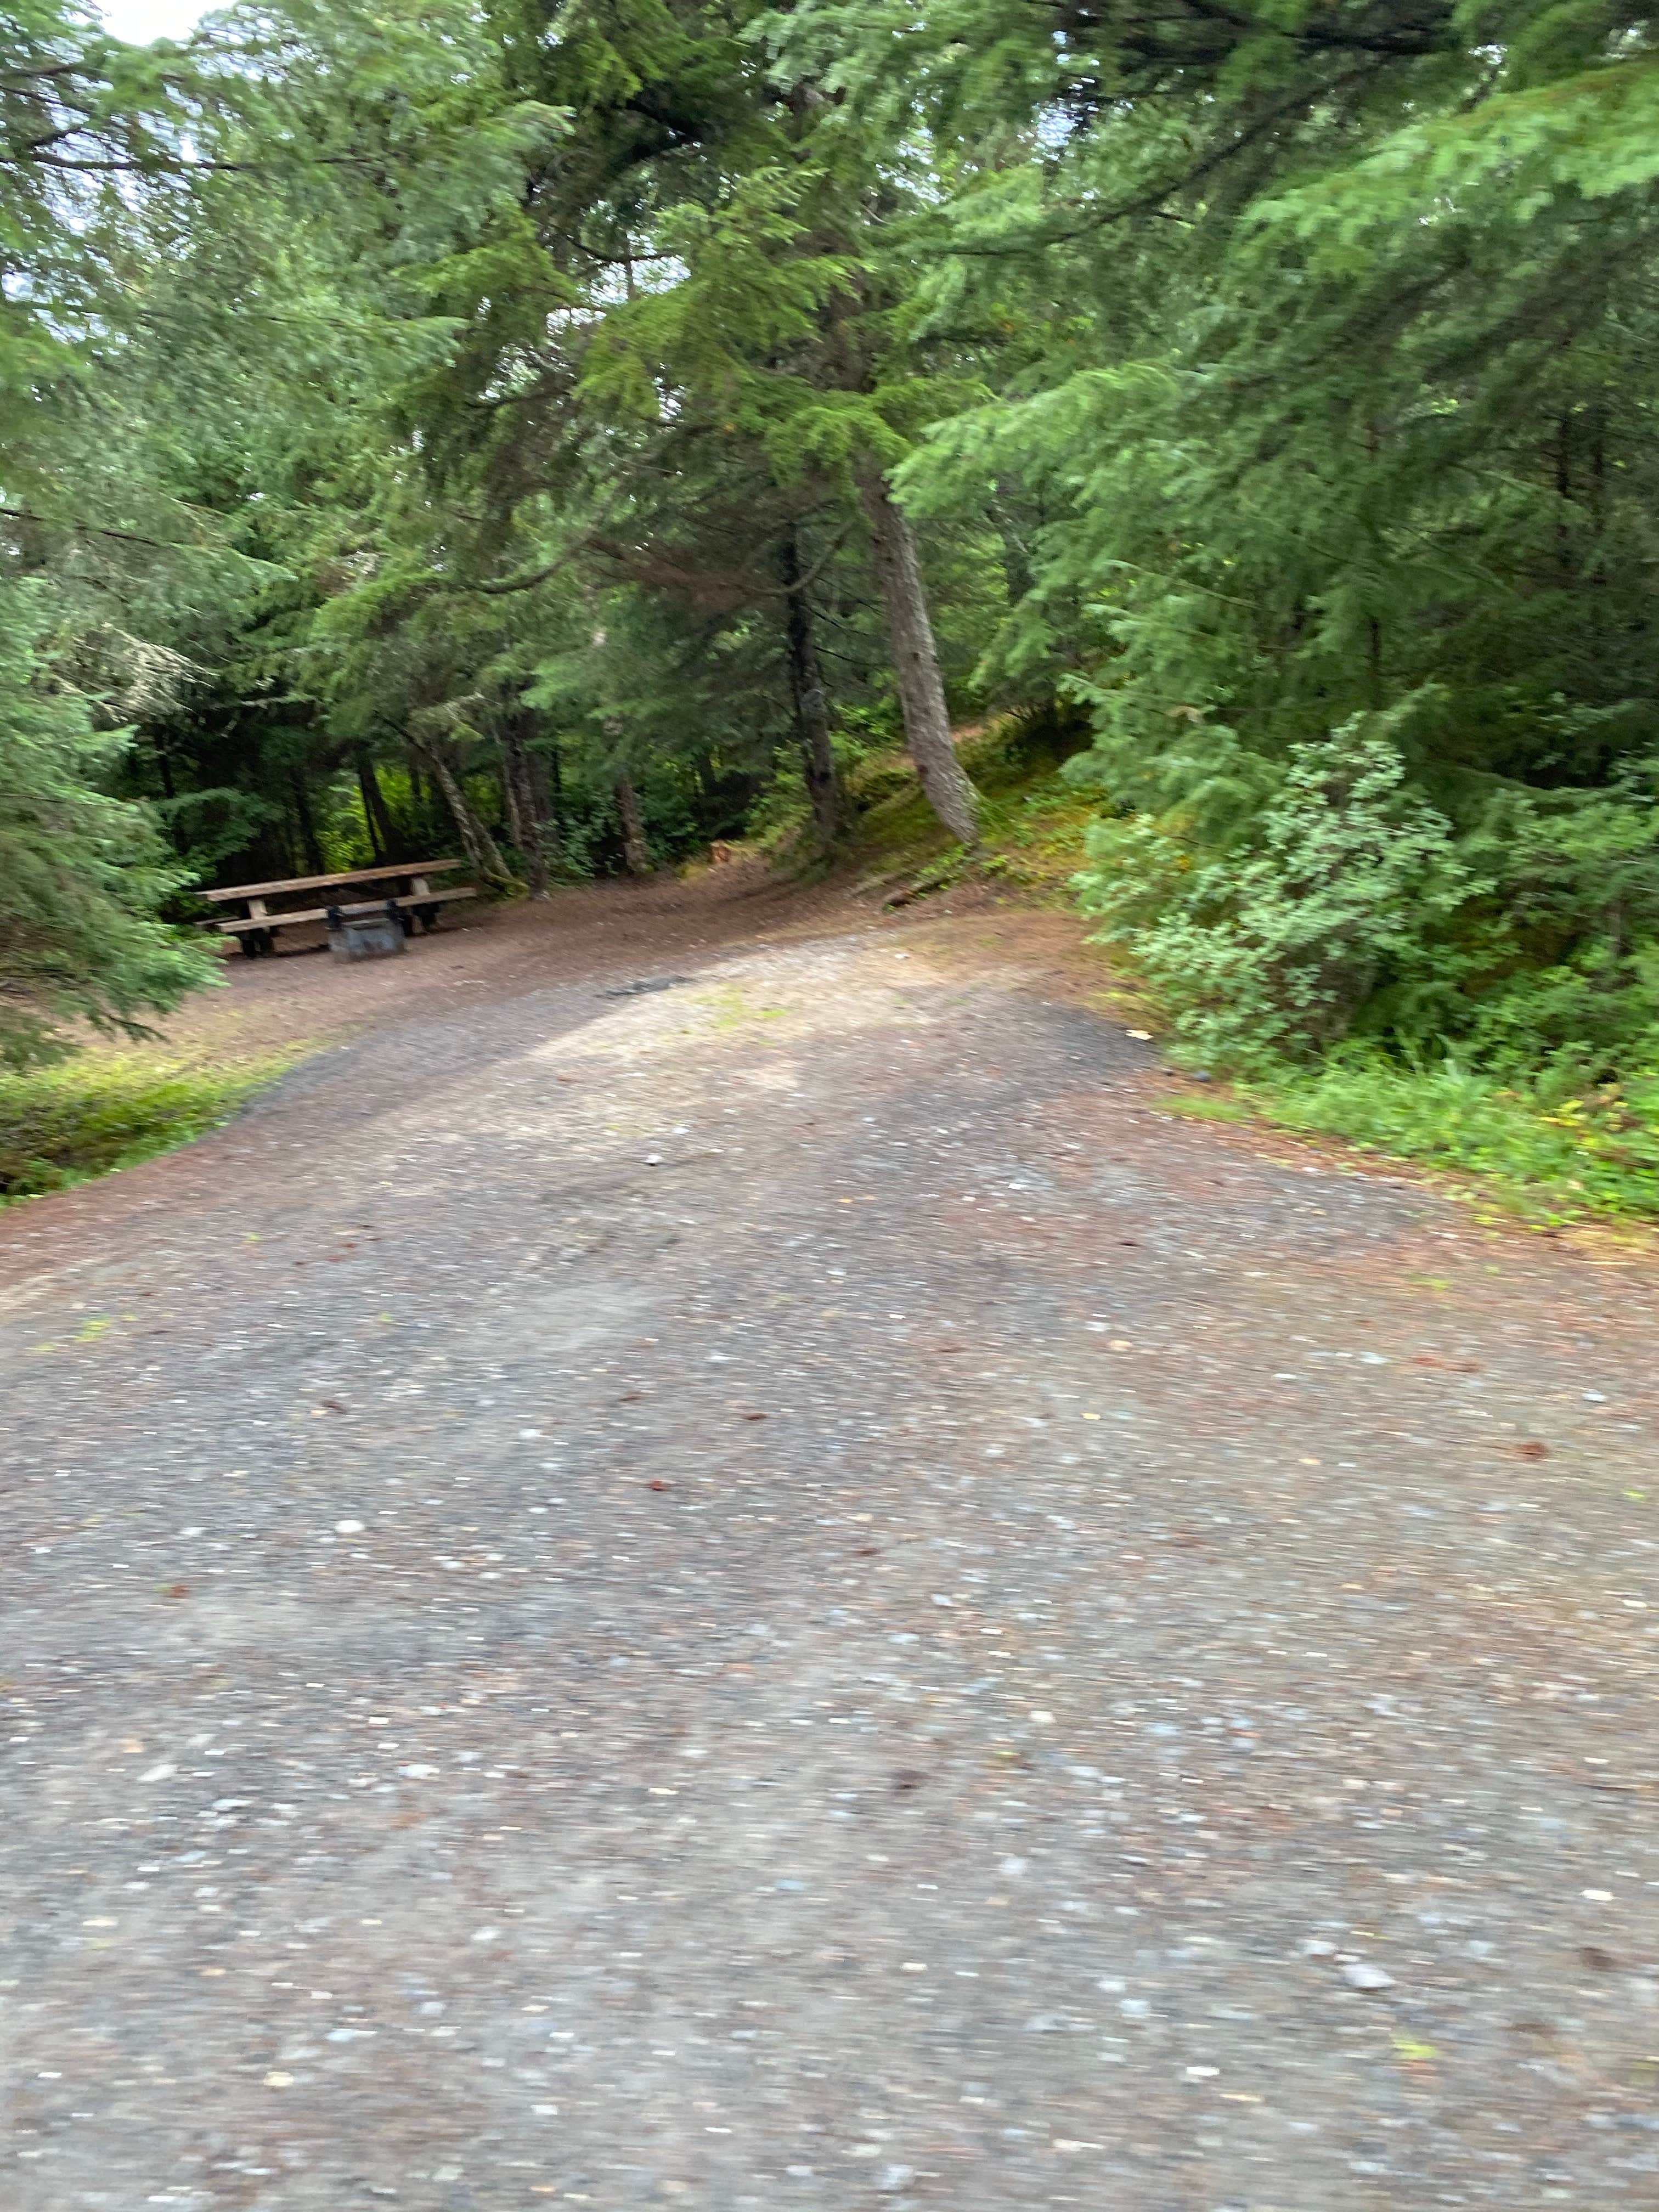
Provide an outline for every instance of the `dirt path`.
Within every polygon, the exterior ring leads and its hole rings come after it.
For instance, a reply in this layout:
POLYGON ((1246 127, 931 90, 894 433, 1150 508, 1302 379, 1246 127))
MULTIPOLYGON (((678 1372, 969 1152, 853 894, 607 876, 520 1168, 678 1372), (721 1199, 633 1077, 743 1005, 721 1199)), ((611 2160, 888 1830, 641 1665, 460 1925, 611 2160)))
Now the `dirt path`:
POLYGON ((458 932, 447 994, 399 1002, 201 1146, 0 1221, 0 1469, 7 1491, 4 2063, 12 2124, 7 2208, 525 2212, 535 2206, 1241 2212, 1659 2203, 1659 1839, 1652 1288, 1629 1262, 1481 1230, 1417 1186, 1164 1114, 1147 1048, 1080 1003, 1061 924, 991 912, 887 927, 745 885, 571 902, 540 975, 458 932))

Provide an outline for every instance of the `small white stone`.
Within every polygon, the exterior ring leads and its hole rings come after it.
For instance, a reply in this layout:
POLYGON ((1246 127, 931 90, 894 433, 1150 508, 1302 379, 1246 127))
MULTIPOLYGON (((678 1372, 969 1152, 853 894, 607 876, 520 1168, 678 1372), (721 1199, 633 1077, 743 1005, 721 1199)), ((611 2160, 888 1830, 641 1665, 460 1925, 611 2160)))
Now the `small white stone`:
POLYGON ((1365 1961, 1352 1961, 1340 1967, 1342 1976, 1351 1987, 1365 1991, 1379 1990, 1395 1986, 1394 1978, 1380 1968, 1365 1961))
POLYGON ((363 1532, 365 1525, 361 1520, 347 1518, 337 1521, 334 1526, 337 1532, 343 1534, 351 1534, 363 1532))

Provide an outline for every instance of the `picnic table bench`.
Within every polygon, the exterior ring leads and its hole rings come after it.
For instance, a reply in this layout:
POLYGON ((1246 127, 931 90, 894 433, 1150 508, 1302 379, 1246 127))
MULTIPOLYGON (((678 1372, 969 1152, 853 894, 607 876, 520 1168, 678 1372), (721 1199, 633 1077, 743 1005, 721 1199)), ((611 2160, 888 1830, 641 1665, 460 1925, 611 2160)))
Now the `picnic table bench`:
POLYGON ((478 896, 476 885, 434 890, 429 879, 465 865, 453 858, 382 866, 314 877, 209 890, 198 896, 216 904, 239 902, 246 908, 244 915, 205 923, 206 927, 238 939, 246 955, 255 957, 272 952, 276 932, 304 925, 389 911, 396 914, 406 934, 412 933, 416 920, 427 932, 434 927, 443 904, 478 896), (379 883, 408 884, 407 891, 391 891, 382 897, 347 903, 337 898, 320 905, 309 902, 300 908, 271 909, 266 902, 277 896, 333 890, 379 883))

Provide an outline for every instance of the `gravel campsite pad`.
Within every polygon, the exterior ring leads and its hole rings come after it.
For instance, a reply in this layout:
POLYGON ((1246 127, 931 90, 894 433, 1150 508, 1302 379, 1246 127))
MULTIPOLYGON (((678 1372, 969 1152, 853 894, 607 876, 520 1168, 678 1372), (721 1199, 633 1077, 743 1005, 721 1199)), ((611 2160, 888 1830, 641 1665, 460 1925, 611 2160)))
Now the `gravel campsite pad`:
POLYGON ((580 933, 526 986, 411 996, 191 1152, 6 1216, 0 1236, 8 1780, 1 1832, 9 2209, 525 2212, 539 2204, 1192 2212, 1659 2203, 1659 1603, 1650 1261, 1497 1229, 1415 1182, 1279 1140, 1175 1119, 1152 1048, 968 917, 745 942, 740 910, 698 944, 623 902, 633 934, 580 933))

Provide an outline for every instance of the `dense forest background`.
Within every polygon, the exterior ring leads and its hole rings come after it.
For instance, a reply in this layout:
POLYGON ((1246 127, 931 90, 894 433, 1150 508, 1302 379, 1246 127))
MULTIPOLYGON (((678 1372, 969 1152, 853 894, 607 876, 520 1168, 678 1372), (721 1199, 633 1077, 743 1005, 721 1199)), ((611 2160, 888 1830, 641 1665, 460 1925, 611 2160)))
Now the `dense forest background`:
POLYGON ((791 9, 686 0, 391 0, 231 8, 179 46, 126 47, 59 0, 0 0, 0 1052, 19 1064, 54 1048, 74 1018, 135 1022, 198 981, 213 958, 180 925, 195 884, 303 874, 453 847, 503 888, 666 862, 757 825, 828 848, 846 833, 852 768, 902 740, 948 834, 972 852, 980 805, 949 721, 1008 712, 1071 754, 1066 775, 1097 805, 1082 896, 1200 1062, 1249 1074, 1359 1050, 1414 1066, 1450 1052, 1508 1080, 1659 1100, 1659 720, 1656 720, 1659 80, 1652 12, 1612 0, 1450 5, 1441 0, 807 0, 791 9))

